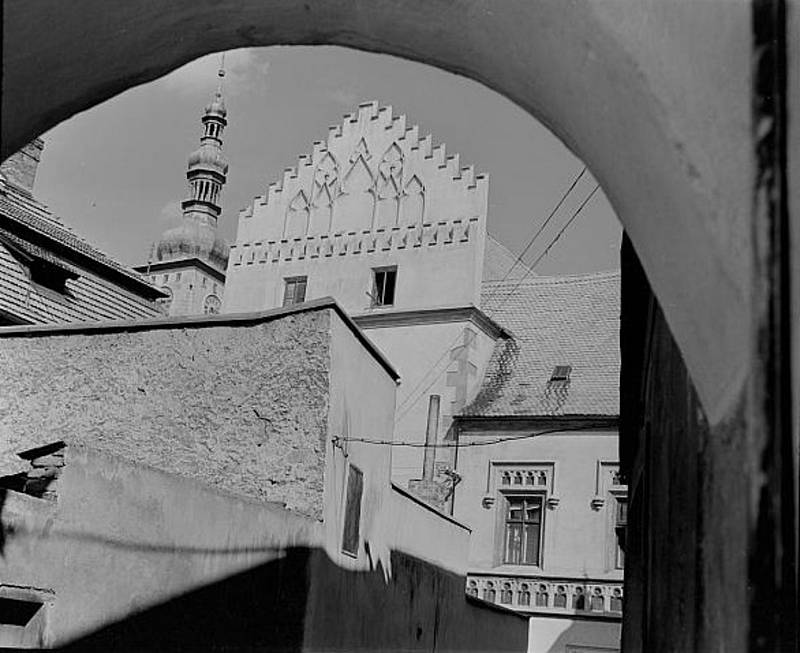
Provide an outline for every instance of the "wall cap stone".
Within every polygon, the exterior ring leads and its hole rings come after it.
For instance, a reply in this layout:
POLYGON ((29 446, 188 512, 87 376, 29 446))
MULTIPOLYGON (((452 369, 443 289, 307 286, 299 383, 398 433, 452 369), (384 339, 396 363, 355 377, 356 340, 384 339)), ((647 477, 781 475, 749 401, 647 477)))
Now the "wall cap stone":
POLYGON ((149 319, 90 322, 50 325, 32 325, 0 327, 0 338, 43 337, 58 335, 91 335, 173 329, 180 330, 228 326, 233 327, 246 327, 284 318, 292 315, 322 310, 333 310, 364 347, 377 361, 395 382, 399 383, 399 375, 392 365, 376 346, 370 341, 356 323, 332 297, 324 297, 318 299, 283 307, 263 311, 199 316, 192 317, 182 316, 149 319))

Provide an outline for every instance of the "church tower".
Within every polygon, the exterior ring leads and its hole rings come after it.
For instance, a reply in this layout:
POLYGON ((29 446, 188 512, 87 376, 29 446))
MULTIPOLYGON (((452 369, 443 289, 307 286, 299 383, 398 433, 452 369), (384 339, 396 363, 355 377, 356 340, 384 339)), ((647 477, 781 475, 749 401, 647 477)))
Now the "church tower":
POLYGON ((228 165, 222 151, 224 129, 227 125, 227 114, 222 91, 222 81, 225 75, 224 54, 219 71, 219 84, 213 99, 205 108, 202 120, 203 129, 199 147, 189 155, 187 166, 188 196, 182 203, 182 224, 164 232, 159 240, 153 246, 150 262, 135 269, 147 277, 149 281, 169 294, 169 299, 164 302, 165 310, 170 316, 218 313, 221 305, 230 248, 218 232, 218 223, 221 213, 220 196, 227 177, 228 165))

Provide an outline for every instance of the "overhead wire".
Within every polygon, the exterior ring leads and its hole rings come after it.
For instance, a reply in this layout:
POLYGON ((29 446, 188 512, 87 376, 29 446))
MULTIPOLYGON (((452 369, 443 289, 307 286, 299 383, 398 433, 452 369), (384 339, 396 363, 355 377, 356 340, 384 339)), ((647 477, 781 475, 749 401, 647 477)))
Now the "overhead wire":
MULTIPOLYGON (((594 188, 581 203, 577 209, 533 263, 508 294, 503 298, 503 302, 490 312, 487 317, 492 318, 508 301, 533 271, 538 264, 549 252, 555 244, 580 214, 599 188, 599 184, 595 184, 594 188)), ((435 376, 420 392, 416 389, 439 364, 449 352, 451 347, 457 342, 461 335, 459 335, 413 389, 406 398, 396 410, 396 421, 402 419, 425 393, 440 377, 444 370, 435 376), (408 401, 416 394, 417 395, 413 402, 408 405, 408 401)), ((567 192, 571 192, 577 182, 585 171, 585 166, 567 192)), ((494 289, 496 293, 502 285, 502 282, 494 289)), ((559 202, 558 207, 563 203, 565 195, 559 202)), ((537 233, 541 233, 541 228, 537 233)), ((487 300, 487 305, 491 296, 487 300)))
MULTIPOLYGON (((517 265, 523 262, 524 257, 555 215, 586 172, 588 168, 584 165, 569 186, 562 194, 559 200, 535 233, 529 240, 522 252, 517 256, 511 267, 501 280, 497 287, 489 293, 484 304, 484 308, 490 304, 503 282, 507 280, 517 265)), ((445 358, 463 334, 459 333, 450 345, 446 347, 443 353, 409 392, 404 399, 396 409, 397 420, 402 419, 424 394, 427 389, 441 376, 442 372, 436 375, 432 381, 416 396, 418 388, 445 358), (417 396, 405 411, 404 408, 411 398, 417 396)), ((492 318, 493 312, 487 316, 492 318)), ((533 269, 529 268, 528 274, 533 269)))
POLYGON ((408 440, 404 441, 367 438, 359 438, 335 436, 331 439, 335 444, 341 442, 358 442, 367 444, 414 448, 457 448, 487 446, 513 441, 523 440, 550 434, 569 432, 578 432, 603 429, 607 426, 597 423, 579 427, 569 427, 555 428, 512 436, 506 436, 473 442, 441 442, 429 444, 422 442, 408 440))

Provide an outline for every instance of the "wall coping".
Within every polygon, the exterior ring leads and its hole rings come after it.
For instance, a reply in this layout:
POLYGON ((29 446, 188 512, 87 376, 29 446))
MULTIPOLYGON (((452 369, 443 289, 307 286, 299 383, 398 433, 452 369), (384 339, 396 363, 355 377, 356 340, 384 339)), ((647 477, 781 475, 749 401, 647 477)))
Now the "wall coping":
POLYGON ((478 307, 474 305, 448 307, 362 313, 353 316, 353 320, 363 329, 391 327, 413 326, 427 324, 438 324, 459 321, 470 321, 492 338, 510 338, 511 334, 478 307))
POLYGON ((184 269, 194 267, 199 268, 224 284, 226 280, 226 273, 212 266, 198 257, 186 257, 162 261, 156 261, 149 263, 134 266, 133 269, 137 272, 145 276, 149 274, 162 272, 166 270, 179 269, 184 269))
POLYGON ((86 335, 157 330, 218 327, 225 326, 250 326, 283 318, 291 315, 323 310, 333 310, 364 347, 376 360, 396 383, 399 383, 399 374, 388 360, 366 336, 356 323, 331 296, 283 307, 255 312, 208 315, 189 317, 184 316, 147 319, 69 323, 65 324, 31 325, 0 327, 0 338, 25 337, 40 337, 81 334, 86 335))
POLYGON ((416 504, 471 534, 472 529, 464 523, 426 503, 394 482, 391 482, 391 490, 410 500, 416 504))
POLYGON ((588 434, 594 431, 606 431, 610 430, 619 431, 619 417, 615 415, 540 415, 456 415, 452 418, 458 429, 459 436, 478 436, 485 435, 484 431, 537 429, 548 428, 563 430, 565 434, 588 434))

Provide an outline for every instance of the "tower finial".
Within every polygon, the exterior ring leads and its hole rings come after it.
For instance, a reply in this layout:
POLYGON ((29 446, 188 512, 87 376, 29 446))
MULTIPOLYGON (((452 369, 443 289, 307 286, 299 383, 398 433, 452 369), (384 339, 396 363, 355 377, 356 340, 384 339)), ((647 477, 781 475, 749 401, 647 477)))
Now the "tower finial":
POLYGON ((222 87, 223 79, 226 73, 225 68, 225 52, 221 53, 220 66, 217 73, 219 78, 218 89, 217 93, 222 94, 222 87))

